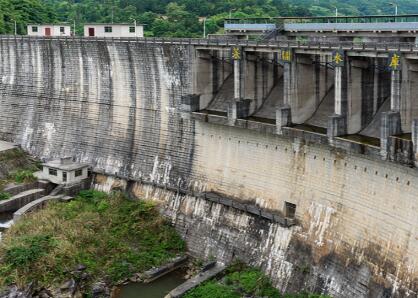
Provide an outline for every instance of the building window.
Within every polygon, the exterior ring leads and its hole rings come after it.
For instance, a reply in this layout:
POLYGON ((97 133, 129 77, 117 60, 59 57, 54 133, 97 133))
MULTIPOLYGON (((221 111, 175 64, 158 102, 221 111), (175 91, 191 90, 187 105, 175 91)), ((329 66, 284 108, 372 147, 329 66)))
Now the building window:
POLYGON ((38 32, 38 27, 36 26, 32 26, 32 32, 36 32, 34 33, 38 32))
POLYGON ((77 177, 82 176, 83 170, 81 169, 77 170, 75 172, 75 177, 77 177))
POLYGON ((288 218, 292 219, 295 218, 296 210, 296 205, 292 203, 288 202, 285 202, 285 217, 288 218))
POLYGON ((56 176, 57 176, 57 170, 55 169, 49 168, 49 175, 56 176))
POLYGON ((112 33, 112 27, 110 26, 105 26, 104 30, 105 28, 105 33, 112 33))
POLYGON ((136 32, 135 27, 129 27, 129 32, 131 33, 135 33, 136 32))
POLYGON ((60 27, 60 31, 61 33, 65 33, 65 27, 60 27))

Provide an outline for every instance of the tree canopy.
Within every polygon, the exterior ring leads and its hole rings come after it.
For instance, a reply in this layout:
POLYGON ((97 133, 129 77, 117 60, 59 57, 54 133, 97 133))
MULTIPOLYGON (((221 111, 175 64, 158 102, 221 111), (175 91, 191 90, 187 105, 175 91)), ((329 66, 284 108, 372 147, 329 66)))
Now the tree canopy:
MULTIPOLYGON (((203 18, 206 18, 206 33, 216 33, 222 31, 224 17, 240 17, 295 16, 334 15, 337 7, 340 15, 390 14, 394 14, 394 5, 385 0, 0 0, 0 34, 13 33, 16 21, 18 34, 26 34, 26 24, 30 23, 75 22, 77 26, 77 33, 81 34, 83 24, 87 22, 109 23, 114 22, 137 22, 145 25, 145 36, 192 37, 200 37, 203 33, 203 18)), ((408 13, 418 13, 418 2, 414 0, 397 0, 399 14, 408 13)))

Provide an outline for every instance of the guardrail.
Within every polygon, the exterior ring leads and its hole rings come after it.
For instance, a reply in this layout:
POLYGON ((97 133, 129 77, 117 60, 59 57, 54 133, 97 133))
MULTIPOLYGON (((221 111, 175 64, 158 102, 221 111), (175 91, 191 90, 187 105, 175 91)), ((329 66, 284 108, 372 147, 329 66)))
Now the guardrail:
POLYGON ((258 17, 236 18, 227 18, 224 20, 225 24, 245 24, 249 23, 251 24, 278 23, 359 23, 394 22, 418 22, 418 14, 404 14, 402 15, 374 15, 352 16, 325 16, 303 17, 258 17))
POLYGON ((264 41, 221 39, 205 39, 183 38, 163 38, 159 37, 149 38, 114 38, 92 37, 43 37, 21 36, 5 36, 0 36, 0 41, 43 41, 48 42, 52 41, 73 42, 109 42, 132 43, 150 44, 189 45, 205 47, 253 47, 271 49, 313 49, 336 50, 340 49, 345 50, 360 51, 395 52, 418 52, 418 45, 414 43, 384 42, 355 42, 343 41, 339 42, 323 40, 321 41, 300 41, 292 40, 276 41, 272 40, 264 41))

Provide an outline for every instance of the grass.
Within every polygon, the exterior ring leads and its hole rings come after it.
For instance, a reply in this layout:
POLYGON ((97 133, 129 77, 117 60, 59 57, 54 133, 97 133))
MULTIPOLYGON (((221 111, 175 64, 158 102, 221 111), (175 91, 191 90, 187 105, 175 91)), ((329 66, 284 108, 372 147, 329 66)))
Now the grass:
POLYGON ((83 264, 87 267, 86 271, 92 276, 92 280, 102 278, 112 283, 131 277, 135 273, 160 265, 185 250, 185 244, 175 231, 159 214, 153 203, 145 201, 135 201, 129 200, 119 193, 107 194, 95 191, 82 191, 73 202, 65 203, 51 203, 45 209, 26 217, 11 228, 6 234, 0 245, 0 286, 4 286, 14 283, 23 286, 34 280, 41 286, 58 285, 69 278, 69 272, 79 264, 83 264))
POLYGON ((12 172, 9 178, 11 180, 18 184, 29 183, 36 181, 36 178, 33 173, 34 173, 35 169, 21 169, 23 170, 18 170, 14 172, 12 172))
POLYGON ((34 160, 27 155, 23 150, 19 149, 14 149, 12 150, 8 150, 0 153, 0 162, 3 166, 3 170, 0 174, 0 191, 3 190, 6 185, 13 182, 19 184, 30 183, 36 181, 36 177, 32 174, 39 170, 42 166, 40 162, 34 160))
POLYGON ((271 282, 262 272, 255 268, 248 267, 240 263, 236 263, 227 268, 225 276, 220 279, 213 279, 208 281, 187 293, 183 298, 229 298, 252 297, 285 298, 326 298, 326 296, 306 293, 294 294, 281 294, 277 289, 272 286, 271 282))
POLYGON ((0 201, 4 200, 8 200, 11 196, 10 194, 6 192, 0 191, 0 201))
POLYGON ((10 149, 12 150, 7 150, 2 152, 0 155, 0 162, 5 162, 13 160, 21 159, 26 157, 26 153, 23 150, 19 149, 10 149))

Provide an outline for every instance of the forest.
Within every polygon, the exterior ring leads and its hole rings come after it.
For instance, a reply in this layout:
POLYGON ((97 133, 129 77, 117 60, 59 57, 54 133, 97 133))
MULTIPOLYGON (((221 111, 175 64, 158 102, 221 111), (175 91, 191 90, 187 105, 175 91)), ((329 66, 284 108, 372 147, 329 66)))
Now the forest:
POLYGON ((145 36, 190 37, 201 37, 203 33, 203 20, 205 19, 206 33, 221 33, 224 19, 230 17, 244 17, 255 16, 259 17, 276 16, 306 16, 335 15, 337 8, 340 15, 394 14, 396 4, 399 14, 409 14, 418 13, 418 0, 400 0, 393 2, 382 0, 0 0, 0 34, 14 34, 16 24, 17 34, 26 34, 26 25, 36 23, 59 23, 64 22, 76 25, 76 34, 81 34, 83 24, 87 22, 108 23, 133 23, 135 19, 138 24, 145 24, 145 36))

